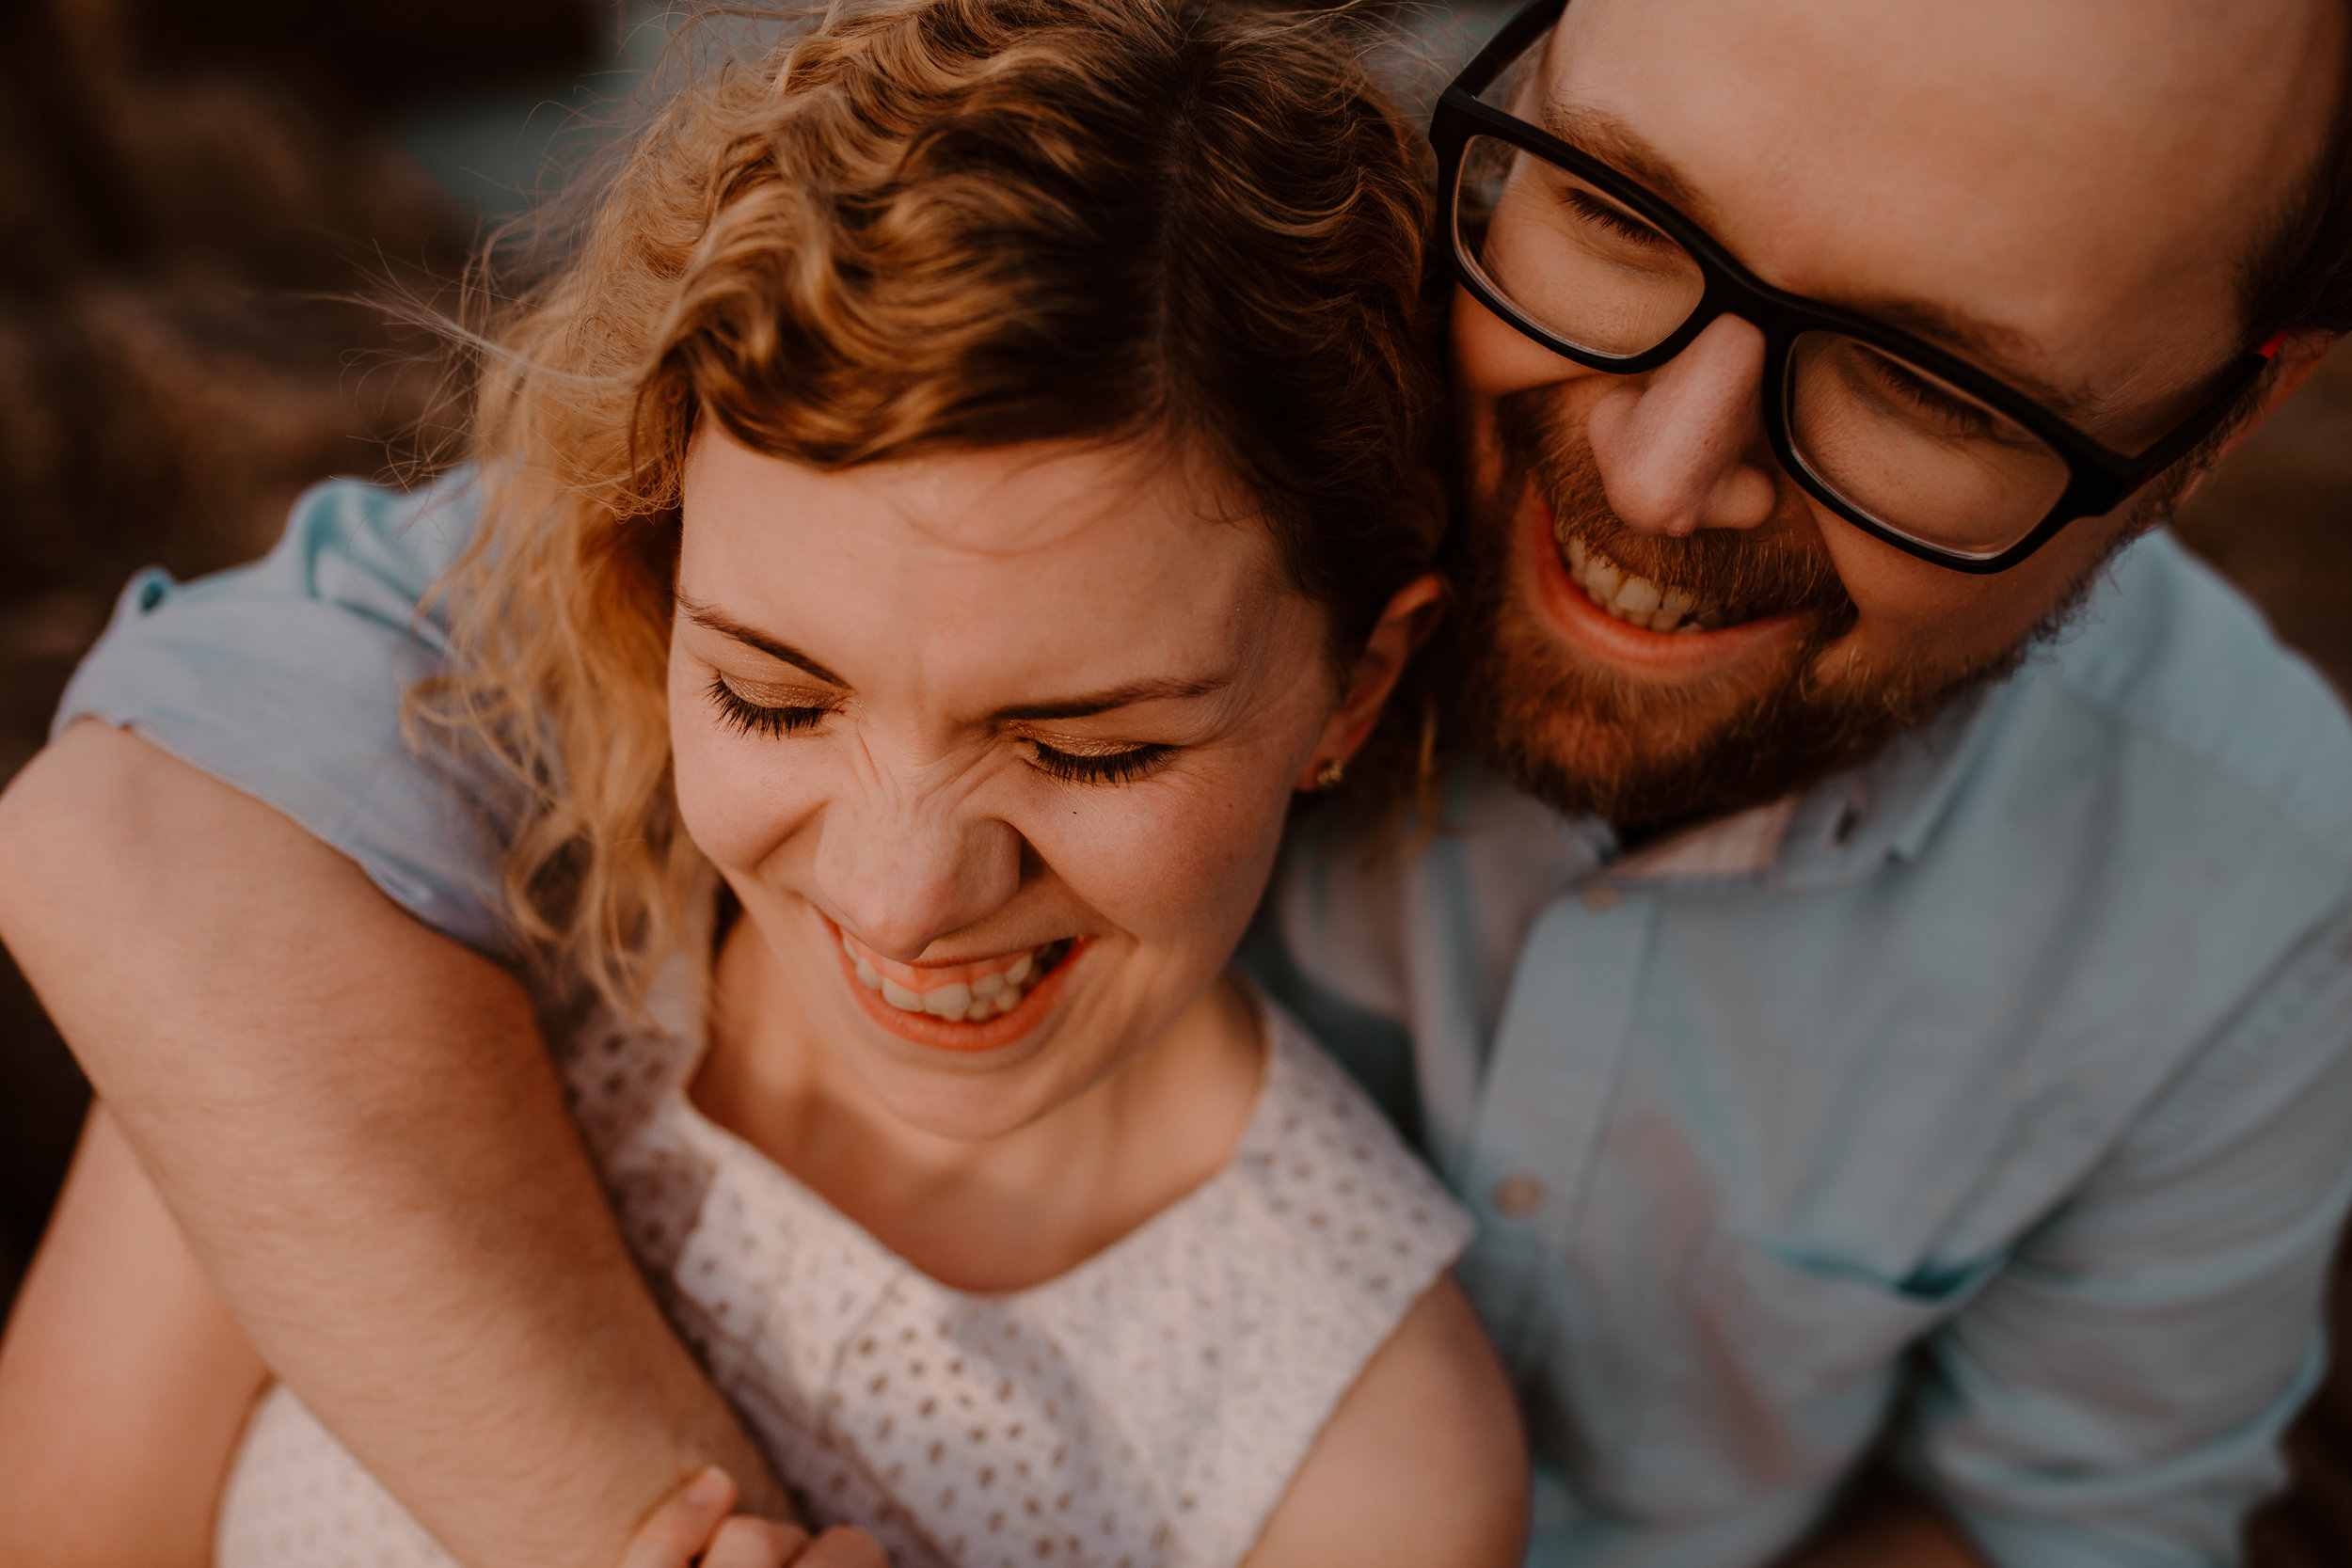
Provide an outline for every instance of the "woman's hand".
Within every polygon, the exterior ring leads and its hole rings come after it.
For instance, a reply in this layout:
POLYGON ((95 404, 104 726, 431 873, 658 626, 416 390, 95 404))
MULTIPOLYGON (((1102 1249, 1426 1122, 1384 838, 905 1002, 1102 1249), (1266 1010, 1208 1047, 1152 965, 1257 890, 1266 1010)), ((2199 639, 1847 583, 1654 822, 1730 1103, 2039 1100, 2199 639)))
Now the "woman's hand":
POLYGON ((737 1484, 726 1471, 714 1466, 703 1469, 671 1496, 640 1526, 623 1557, 620 1568, 888 1568, 888 1560, 878 1544, 864 1532, 838 1526, 812 1539, 800 1528, 745 1514, 730 1514, 738 1494, 737 1484))

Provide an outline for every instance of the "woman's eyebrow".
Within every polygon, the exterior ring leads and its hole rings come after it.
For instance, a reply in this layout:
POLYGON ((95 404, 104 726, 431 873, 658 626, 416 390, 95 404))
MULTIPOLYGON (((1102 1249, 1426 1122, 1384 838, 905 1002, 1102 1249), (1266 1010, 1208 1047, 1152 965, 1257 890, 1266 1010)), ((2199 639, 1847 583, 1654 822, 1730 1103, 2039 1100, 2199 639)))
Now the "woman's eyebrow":
POLYGON ((1090 694, 1044 703, 1021 705, 998 710, 996 718, 1003 721, 1034 721, 1084 718, 1147 702, 1192 698, 1213 693, 1230 684, 1227 677, 1198 680, 1159 679, 1136 682, 1090 694))
MULTIPOLYGON (((1200 679, 1156 679, 1136 682, 1076 697, 1009 706, 993 715, 999 721, 1041 721, 1089 717, 1146 702, 1187 699, 1210 694, 1231 684, 1228 676, 1200 679)), ((851 690, 850 684, 815 658, 785 641, 743 625, 713 606, 703 604, 680 593, 675 597, 690 621, 704 628, 740 642, 830 685, 851 690)))
POLYGON ((850 684, 816 659, 787 643, 737 622, 714 607, 698 603, 680 592, 676 599, 691 623, 738 641, 780 661, 790 664, 822 682, 850 690, 850 684))

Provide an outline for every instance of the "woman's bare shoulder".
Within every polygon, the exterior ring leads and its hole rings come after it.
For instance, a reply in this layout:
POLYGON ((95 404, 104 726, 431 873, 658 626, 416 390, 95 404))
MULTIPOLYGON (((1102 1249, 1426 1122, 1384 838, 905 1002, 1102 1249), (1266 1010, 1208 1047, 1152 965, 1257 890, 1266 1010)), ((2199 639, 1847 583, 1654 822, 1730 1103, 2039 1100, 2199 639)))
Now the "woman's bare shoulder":
POLYGON ((1247 1568, 1304 1568, 1343 1561, 1360 1568, 1517 1568, 1524 1551, 1528 1505, 1528 1462, 1517 1409, 1504 1373, 1467 1298, 1448 1275, 1425 1291, 1353 1386, 1306 1459, 1247 1561, 1247 1568))

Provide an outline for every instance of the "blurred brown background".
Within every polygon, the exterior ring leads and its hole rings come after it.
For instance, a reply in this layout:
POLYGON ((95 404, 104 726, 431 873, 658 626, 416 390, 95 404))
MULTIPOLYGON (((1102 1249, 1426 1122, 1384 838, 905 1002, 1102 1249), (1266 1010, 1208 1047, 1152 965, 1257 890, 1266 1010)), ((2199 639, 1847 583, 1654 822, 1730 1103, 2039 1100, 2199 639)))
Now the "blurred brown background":
MULTIPOLYGON (((266 548, 298 490, 326 474, 381 474, 401 459, 437 385, 427 344, 347 296, 453 273, 486 222, 518 209, 594 136, 580 112, 620 92, 660 37, 643 9, 594 0, 249 0, 219 7, 171 0, 0 0, 0 784, 37 750, 61 688, 130 571, 152 562, 192 577, 266 548)), ((2345 350, 2231 461, 2179 519, 2182 534, 2261 603, 2280 633, 2352 693, 2352 350, 2345 350)), ((0 1305, 38 1239, 87 1091, 19 976, 0 958, 0 1305)), ((2298 1487, 2254 1524, 2255 1560, 2270 1568, 2352 1564, 2352 1356, 2297 1431, 2298 1487)), ((1451 52, 1474 20, 1455 29, 1424 21, 1420 30, 1451 52)))
MULTIPOLYGON (((268 546, 297 492, 328 474, 376 474, 399 457, 437 381, 424 342, 348 296, 380 293, 388 280, 450 275, 489 214, 518 205, 569 105, 571 82, 593 66, 620 22, 589 0, 247 0, 216 8, 172 0, 0 0, 0 782, 37 750, 61 688, 130 571, 151 562, 185 578, 248 558, 268 546)), ((75 1129, 84 1087, 14 969, 0 958, 0 1301, 40 1229, 75 1129)))

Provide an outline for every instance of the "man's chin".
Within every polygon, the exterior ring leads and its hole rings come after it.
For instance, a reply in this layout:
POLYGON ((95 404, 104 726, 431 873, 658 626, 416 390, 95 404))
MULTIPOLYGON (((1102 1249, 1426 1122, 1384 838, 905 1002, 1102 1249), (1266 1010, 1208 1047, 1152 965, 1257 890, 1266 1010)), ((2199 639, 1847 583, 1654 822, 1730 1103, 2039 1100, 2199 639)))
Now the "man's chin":
POLYGON ((1534 617, 1522 617, 1489 640, 1470 669, 1469 690, 1479 694, 1470 716, 1484 759, 1490 768, 1562 814, 1602 817, 1629 841, 1780 800, 1866 764, 1899 736, 1926 723, 1957 700, 2014 670, 2027 644, 1984 665, 1931 678, 1887 678, 1848 686, 1829 679, 1828 670, 1853 673, 1836 635, 1794 638, 1777 658, 1665 680, 1611 668, 1566 643, 1534 617))
POLYGON ((1564 815, 1600 816, 1630 840, 1773 801, 1862 765, 1900 734, 1926 722, 1957 698, 2014 670, 2026 644, 1971 668, 1935 672, 1879 669, 1854 655, 1854 607, 1845 599, 1719 630, 1663 634, 1629 626, 1602 611, 1570 578, 1545 528, 1536 534, 1520 526, 1507 569, 1489 580, 1493 618, 1470 628, 1467 689, 1478 746, 1488 766, 1564 815))
POLYGON ((1630 834, 1745 805, 1751 791, 1736 780, 1747 766, 1732 737, 1754 730, 1751 717, 1769 705, 1786 673, 1754 670, 1648 673, 1619 670, 1561 638, 1548 619, 1528 614, 1489 643, 1471 677, 1471 690, 1482 694, 1474 718, 1485 760, 1492 768, 1559 812, 1604 817, 1630 834))

